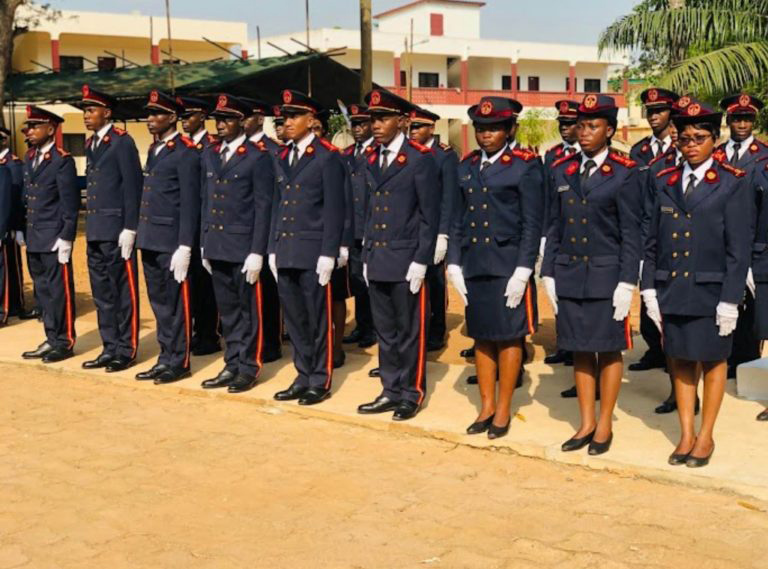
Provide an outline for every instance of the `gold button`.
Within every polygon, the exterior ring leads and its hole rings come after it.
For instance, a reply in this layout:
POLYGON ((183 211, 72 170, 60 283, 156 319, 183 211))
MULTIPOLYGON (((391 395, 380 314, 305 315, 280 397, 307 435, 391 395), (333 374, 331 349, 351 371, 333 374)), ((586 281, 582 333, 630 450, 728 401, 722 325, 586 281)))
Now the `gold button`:
POLYGON ((573 224, 575 222, 574 218, 569 218, 568 221, 568 223, 573 224))
POLYGON ((689 257, 690 254, 689 251, 685 251, 684 254, 685 257, 689 257))
POLYGON ((485 243, 490 243, 490 239, 489 237, 485 237, 485 240, 484 238, 485 243))
POLYGON ((583 255, 583 260, 584 262, 588 262, 589 258, 589 257, 585 255, 584 257, 583 255))
POLYGON ((686 217, 687 219, 691 219, 692 217, 693 216, 689 213, 685 215, 687 216, 686 217))
POLYGON ((685 237, 688 238, 689 238, 691 234, 690 235, 690 231, 685 231, 684 234, 685 237))
POLYGON ((375 195, 378 196, 382 195, 381 194, 380 190, 379 192, 378 190, 375 195))
POLYGON ((676 219, 680 216, 679 215, 676 211, 674 214, 673 212, 673 218, 676 219))
POLYGON ((469 211, 474 211, 475 209, 476 208, 472 205, 469 206, 469 211))
POLYGON ((678 257, 678 253, 677 252, 673 252, 672 255, 673 258, 677 258, 678 257))
POLYGON ((385 241, 383 242, 381 242, 381 246, 384 247, 388 246, 387 245, 387 242, 385 241))
POLYGON ((284 203, 284 205, 289 205, 289 200, 285 200, 284 203))
POLYGON ((676 271, 672 271, 671 273, 671 277, 673 277, 673 278, 677 276, 677 272, 676 271))
POLYGON ((686 279, 689 275, 689 272, 687 271, 686 270, 683 274, 683 275, 686 279))
POLYGON ((387 227, 387 224, 385 223, 383 224, 381 224, 381 228, 384 229, 388 228, 387 227))
POLYGON ((477 237, 472 237, 472 243, 477 243, 478 240, 477 237))
POLYGON ((389 211, 388 206, 384 206, 383 209, 384 212, 388 212, 389 211))
POLYGON ((377 247, 379 247, 379 242, 374 242, 374 246, 377 247))
POLYGON ((487 187, 483 187, 483 192, 486 193, 487 193, 488 190, 487 187))
POLYGON ((582 199, 581 203, 583 204, 581 205, 587 205, 587 200, 583 199, 582 199))
POLYGON ((489 228, 489 223, 488 221, 484 221, 483 226, 487 228, 488 226, 489 228))
POLYGON ((482 209, 486 209, 488 208, 488 204, 487 203, 483 203, 485 204, 482 204, 482 209))
POLYGON ((583 223, 581 224, 587 224, 588 221, 587 218, 582 218, 581 222, 583 223))
POLYGON ((469 188, 468 191, 468 193, 471 193, 469 194, 473 193, 473 188, 469 188))
POLYGON ((575 237, 571 237, 570 239, 571 243, 576 243, 576 239, 575 237))
POLYGON ((574 256, 571 257, 572 261, 576 261, 578 258, 578 257, 574 255, 574 256))
POLYGON ((285 233, 284 231, 282 234, 282 237, 286 237, 287 235, 286 231, 285 233))
POLYGON ((219 225, 219 230, 223 230, 224 229, 223 225, 219 225))
POLYGON ((287 217, 284 216, 282 219, 283 222, 286 222, 287 221, 287 217))
POLYGON ((583 237, 582 239, 582 243, 586 243, 588 242, 588 238, 587 237, 583 237))
POLYGON ((678 234, 677 232, 673 232, 672 235, 672 239, 676 239, 678 238, 678 234))
POLYGON ((575 200, 572 198, 568 200, 568 204, 574 204, 575 200))
POLYGON ((476 223, 473 221, 474 222, 470 222, 470 226, 471 228, 475 228, 476 227, 476 223))
POLYGON ((290 183, 289 185, 288 183, 286 186, 286 189, 290 189, 291 187, 290 183))
POLYGON ((379 206, 375 206, 375 211, 378 211, 376 212, 380 211, 380 207, 379 206))

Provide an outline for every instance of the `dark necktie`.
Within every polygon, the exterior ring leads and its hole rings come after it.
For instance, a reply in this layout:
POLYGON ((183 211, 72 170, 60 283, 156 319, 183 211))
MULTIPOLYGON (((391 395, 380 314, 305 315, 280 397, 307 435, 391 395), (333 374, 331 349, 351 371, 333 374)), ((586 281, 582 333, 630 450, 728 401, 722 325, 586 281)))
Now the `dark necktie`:
POLYGON ((659 156, 663 151, 663 146, 662 142, 657 140, 656 143, 656 152, 654 153, 654 157, 659 156))
POLYGON ((575 153, 575 148, 572 146, 568 146, 565 151, 567 156, 569 156, 575 153))
POLYGON ((92 147, 94 151, 98 148, 98 146, 100 139, 98 133, 95 133, 93 137, 93 143, 92 147))
POLYGON ((388 156, 391 151, 388 149, 384 148, 382 151, 382 162, 380 170, 381 174, 385 173, 389 165, 388 156))
POLYGON ((688 200, 697 183, 695 174, 691 173, 689 176, 689 180, 684 192, 684 196, 686 200, 688 200))
POLYGON ((488 160, 486 160, 482 162, 480 170, 481 172, 485 170, 489 167, 491 166, 491 162, 488 160))
POLYGON ((362 152, 362 147, 363 147, 362 143, 358 143, 356 144, 355 155, 354 153, 355 158, 359 158, 362 152))
POLYGON ((735 164, 739 159, 739 154, 741 147, 741 143, 735 143, 733 146, 733 153, 732 157, 731 162, 735 164))
POLYGON ((594 160, 587 160, 584 165, 584 170, 581 178, 582 186, 586 183, 590 176, 592 169, 596 167, 596 164, 594 160))
POLYGON ((226 164, 228 156, 229 151, 229 147, 226 145, 224 145, 220 154, 221 164, 222 166, 226 164))
POLYGON ((37 147, 35 154, 35 156, 33 162, 33 169, 37 169, 40 165, 41 159, 42 154, 40 149, 38 148, 37 147))
POLYGON ((299 150, 298 145, 294 144, 292 150, 290 162, 290 166, 293 167, 298 163, 299 157, 299 150))

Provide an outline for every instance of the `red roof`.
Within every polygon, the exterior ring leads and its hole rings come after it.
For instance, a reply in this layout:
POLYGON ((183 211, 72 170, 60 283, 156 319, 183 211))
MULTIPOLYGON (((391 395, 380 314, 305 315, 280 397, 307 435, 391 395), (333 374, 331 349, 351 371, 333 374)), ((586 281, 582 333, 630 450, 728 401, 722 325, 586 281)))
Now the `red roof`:
POLYGON ((486 2, 479 1, 457 0, 415 0, 403 5, 374 15, 373 18, 381 18, 413 7, 420 4, 432 3, 453 4, 480 7, 484 6, 486 2))

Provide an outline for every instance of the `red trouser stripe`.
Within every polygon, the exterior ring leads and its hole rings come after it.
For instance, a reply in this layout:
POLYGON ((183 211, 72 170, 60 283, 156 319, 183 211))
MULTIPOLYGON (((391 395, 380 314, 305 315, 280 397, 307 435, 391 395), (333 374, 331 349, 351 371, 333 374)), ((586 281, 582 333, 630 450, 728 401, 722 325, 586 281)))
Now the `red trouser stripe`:
POLYGON ((426 322, 426 283, 423 283, 419 295, 419 341, 417 371, 415 387, 419 394, 418 405, 422 403, 424 396, 424 391, 423 387, 426 350, 426 336, 425 332, 426 322))
POLYGON ((139 329, 137 304, 138 300, 135 283, 135 277, 133 273, 132 261, 130 259, 125 262, 128 280, 132 314, 131 315, 131 347, 132 345, 131 360, 136 357, 138 346, 138 327, 139 329))
POLYGON ((185 279, 181 285, 181 289, 184 315, 185 348, 185 355, 183 367, 188 368, 190 364, 191 325, 189 292, 189 287, 188 280, 185 279))
POLYGON ((15 247, 15 262, 17 269, 17 274, 19 293, 19 299, 21 311, 25 309, 25 305, 23 283, 23 277, 21 256, 22 252, 21 248, 18 244, 14 242, 12 246, 15 247))
POLYGON ((324 388, 326 389, 330 389, 332 379, 333 365, 333 331, 332 308, 332 296, 330 282, 325 286, 326 300, 327 322, 327 347, 326 367, 327 373, 327 379, 324 388))
POLYGON ((633 342, 629 317, 627 317, 624 322, 625 332, 625 337, 627 349, 633 349, 633 342))
POLYGON ((529 333, 531 335, 535 334, 534 323, 534 314, 532 298, 531 284, 530 283, 526 286, 525 299, 525 304, 527 324, 529 333))
POLYGON ((254 286, 256 305, 257 303, 258 322, 257 324, 258 328, 256 342, 256 346, 255 361, 259 368, 257 373, 261 373, 263 348, 263 322, 262 291, 261 281, 259 280, 254 286))
POLYGON ((68 349, 73 349, 75 341, 74 336, 74 330, 72 306, 72 301, 69 284, 69 268, 68 264, 62 264, 62 275, 64 283, 65 297, 65 312, 67 337, 69 342, 68 349))

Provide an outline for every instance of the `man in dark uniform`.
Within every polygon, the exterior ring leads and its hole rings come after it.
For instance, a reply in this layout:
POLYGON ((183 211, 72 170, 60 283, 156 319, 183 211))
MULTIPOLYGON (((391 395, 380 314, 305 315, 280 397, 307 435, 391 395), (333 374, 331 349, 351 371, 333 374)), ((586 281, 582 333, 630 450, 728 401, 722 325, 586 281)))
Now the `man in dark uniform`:
POLYGON ((28 359, 41 358, 44 363, 56 362, 72 357, 75 340, 75 300, 71 256, 76 233, 80 195, 76 181, 76 170, 72 157, 62 149, 55 146, 55 133, 63 119, 55 114, 35 106, 28 106, 27 111, 27 133, 31 146, 24 165, 24 192, 27 206, 25 231, 28 265, 35 287, 42 314, 46 339, 37 349, 23 353, 22 357, 28 359))
POLYGON ((289 141, 285 133, 284 127, 285 119, 282 115, 282 111, 280 105, 274 105, 272 109, 273 111, 275 134, 278 141, 282 143, 288 143, 289 141))
MULTIPOLYGON (((638 164, 641 172, 645 172, 650 162, 658 156, 664 155, 670 148, 672 144, 670 132, 673 127, 671 122, 672 108, 679 97, 675 92, 656 87, 647 89, 641 93, 641 100, 645 107, 648 122, 653 134, 642 139, 633 146, 630 152, 630 158, 638 164)), ((628 369, 632 371, 643 371, 655 368, 663 368, 667 364, 662 347, 661 336, 657 328, 649 318, 644 304, 641 305, 640 332, 648 348, 639 361, 628 365, 628 369)))
POLYGON ((344 150, 343 154, 347 161, 352 190, 354 241, 350 249, 349 267, 350 284, 355 300, 355 314, 356 328, 343 339, 343 343, 357 343, 362 349, 372 346, 376 343, 367 284, 363 278, 362 245, 366 212, 369 197, 365 174, 367 156, 373 150, 374 140, 372 135, 370 115, 365 104, 352 104, 348 108, 352 134, 355 142, 344 150))
MULTIPOLYGON (((730 133, 729 140, 718 147, 715 153, 715 158, 721 161, 726 161, 733 166, 745 171, 751 179, 758 162, 765 160, 768 155, 768 146, 754 137, 753 130, 756 124, 758 112, 764 107, 763 101, 744 92, 724 98, 719 105, 726 113, 726 120, 730 133)), ((761 342, 756 333, 755 326, 755 288, 753 275, 750 268, 743 300, 739 305, 739 316, 731 354, 728 360, 728 378, 736 378, 736 367, 742 363, 760 358, 761 354, 761 342)))
POLYGON ((192 249, 198 241, 201 194, 200 157, 194 143, 177 132, 176 123, 183 108, 172 96, 153 90, 145 107, 148 111, 148 129, 155 139, 148 152, 137 234, 137 247, 142 250, 142 262, 149 299, 156 319, 157 338, 161 350, 156 364, 150 369, 136 375, 137 380, 153 380, 157 384, 169 383, 190 376, 190 364, 192 322, 188 276, 192 249))
POLYGON ((134 364, 139 342, 139 305, 137 257, 134 249, 141 196, 142 174, 137 148, 132 138, 125 131, 114 126, 111 121, 117 100, 109 95, 83 85, 80 105, 83 111, 85 127, 94 134, 86 142, 86 193, 86 231, 88 268, 93 299, 97 309, 98 325, 103 345, 102 354, 82 364, 85 369, 105 368, 109 372, 124 370, 134 364))
POLYGON ((4 326, 7 322, 10 302, 9 262, 7 250, 11 241, 15 246, 15 239, 8 237, 12 216, 13 187, 11 174, 9 168, 4 167, 0 167, 0 326, 4 326))
POLYGON ((438 171, 440 217, 436 245, 433 262, 428 267, 426 280, 428 285, 431 312, 428 330, 427 351, 441 350, 445 344, 446 329, 446 309, 447 305, 445 267, 444 260, 448 247, 448 237, 458 191, 458 157, 449 145, 437 142, 434 136, 435 124, 440 119, 439 115, 421 108, 416 108, 410 111, 410 139, 431 149, 435 159, 438 171))
POLYGON ((294 350, 294 362, 298 375, 290 387, 275 394, 275 399, 284 401, 298 399, 301 405, 317 404, 330 396, 333 368, 332 302, 330 280, 339 253, 345 218, 344 180, 345 172, 337 149, 311 132, 315 117, 322 109, 315 100, 298 91, 286 90, 282 93, 282 114, 285 118, 285 136, 291 141, 280 154, 278 178, 280 197, 273 210, 269 244, 269 266, 276 276, 287 328, 294 350))
POLYGON ((212 115, 215 119, 220 142, 204 151, 202 163, 203 189, 201 244, 205 255, 203 262, 211 272, 225 339, 225 367, 216 377, 203 382, 203 388, 227 387, 230 393, 244 392, 255 386, 263 364, 264 337, 261 320, 263 301, 261 278, 269 231, 271 207, 274 192, 274 161, 271 153, 264 143, 249 142, 243 127, 244 120, 252 111, 251 105, 230 95, 221 94, 212 115))
POLYGON ((375 326, 379 341, 379 368, 383 391, 374 401, 358 406, 358 413, 368 414, 394 411, 393 420, 408 420, 419 412, 426 393, 426 342, 429 298, 425 281, 428 264, 433 263, 440 218, 440 195, 439 176, 434 156, 430 149, 407 138, 402 132, 402 126, 413 107, 409 102, 387 91, 375 90, 366 96, 377 146, 367 159, 367 177, 370 195, 364 235, 364 276, 368 282, 375 326))
POLYGON ((0 320, 6 320, 10 316, 25 316, 25 306, 23 290, 23 276, 21 256, 21 248, 24 244, 24 231, 25 225, 22 195, 23 191, 23 162, 16 156, 10 152, 10 130, 0 126, 0 168, 9 170, 11 182, 9 210, 6 215, 9 215, 6 234, 2 242, 4 254, 3 259, 7 289, 4 293, 0 305, 0 320))
MULTIPOLYGON (((193 321, 192 354, 198 356, 206 355, 218 352, 221 348, 219 329, 219 313, 216 303, 211 275, 203 268, 199 244, 197 242, 192 250, 192 255, 189 273, 192 317, 193 321)), ((194 143, 201 156, 203 151, 217 142, 216 138, 207 132, 205 124, 212 106, 206 101, 200 98, 179 96, 176 101, 183 107, 181 117, 182 129, 194 143)))

